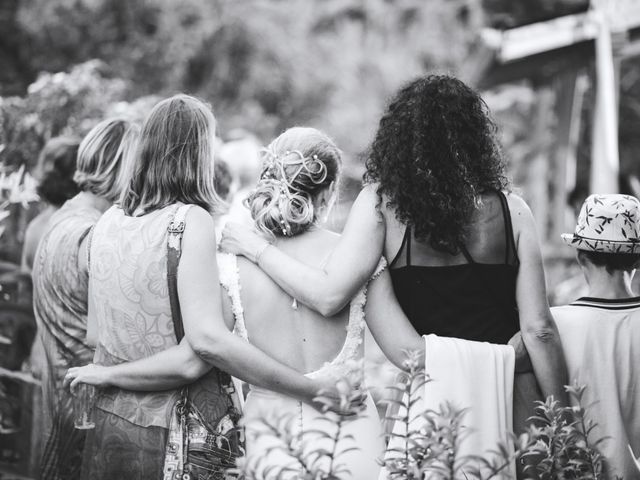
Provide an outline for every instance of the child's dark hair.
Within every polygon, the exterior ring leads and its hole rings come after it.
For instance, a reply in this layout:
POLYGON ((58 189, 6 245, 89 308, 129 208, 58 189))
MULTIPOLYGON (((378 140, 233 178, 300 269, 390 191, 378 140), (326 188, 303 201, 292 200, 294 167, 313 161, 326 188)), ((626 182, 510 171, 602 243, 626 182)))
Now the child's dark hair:
POLYGON ((609 274, 611 274, 617 271, 630 271, 636 268, 640 260, 640 254, 609 253, 603 252, 598 252, 582 250, 578 250, 578 255, 589 260, 593 264, 605 268, 609 274))
POLYGON ((60 206, 81 191, 73 179, 76 168, 76 161, 80 140, 75 138, 67 137, 57 137, 48 141, 40 154, 39 165, 41 165, 41 178, 37 190, 38 195, 47 202, 55 206, 60 206))

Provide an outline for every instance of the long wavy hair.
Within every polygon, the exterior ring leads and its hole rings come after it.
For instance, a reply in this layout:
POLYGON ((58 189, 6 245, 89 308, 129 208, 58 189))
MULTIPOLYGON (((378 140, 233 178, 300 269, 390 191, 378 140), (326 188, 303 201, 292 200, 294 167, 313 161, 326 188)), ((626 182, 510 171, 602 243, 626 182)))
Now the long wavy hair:
POLYGON ((412 227, 416 239, 427 243, 436 250, 457 254, 466 237, 466 230, 481 193, 509 188, 509 182, 505 174, 505 164, 497 137, 497 128, 490 116, 488 107, 479 94, 458 79, 444 75, 431 75, 415 80, 402 88, 391 101, 380 121, 378 130, 368 153, 364 182, 377 184, 377 193, 387 202, 386 206, 394 210, 397 220, 412 227))
POLYGON ((129 184, 123 193, 120 202, 123 209, 127 215, 152 211, 178 202, 197 205, 214 214, 221 203, 214 186, 214 152, 213 145, 216 125, 215 118, 209 106, 194 97, 179 94, 159 102, 152 110, 144 122, 129 184))

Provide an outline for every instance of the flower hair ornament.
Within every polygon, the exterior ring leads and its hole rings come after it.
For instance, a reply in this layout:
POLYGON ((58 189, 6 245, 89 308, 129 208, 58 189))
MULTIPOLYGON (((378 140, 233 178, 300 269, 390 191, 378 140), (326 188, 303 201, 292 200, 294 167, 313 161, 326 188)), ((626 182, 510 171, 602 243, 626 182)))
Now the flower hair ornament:
POLYGON ((265 157, 263 168, 260 178, 259 183, 272 183, 277 189, 280 196, 277 201, 280 212, 280 227, 284 236, 291 236, 292 232, 291 226, 287 220, 281 198, 285 197, 291 202, 298 201, 302 208, 310 208, 301 201, 301 197, 308 197, 308 193, 303 191, 300 187, 296 186, 296 181, 300 175, 305 175, 313 184, 320 185, 325 181, 328 174, 326 165, 315 154, 307 158, 298 150, 285 151, 281 157, 267 148, 263 150, 265 157), (298 166, 293 174, 288 178, 286 169, 293 166, 298 166))

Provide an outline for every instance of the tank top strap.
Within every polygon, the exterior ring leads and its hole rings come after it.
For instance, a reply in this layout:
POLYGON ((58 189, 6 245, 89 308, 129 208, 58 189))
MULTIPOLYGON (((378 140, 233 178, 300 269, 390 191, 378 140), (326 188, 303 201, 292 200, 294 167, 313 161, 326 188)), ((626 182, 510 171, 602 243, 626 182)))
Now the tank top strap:
POLYGON ((465 258, 468 263, 470 264, 474 264, 476 263, 466 247, 463 243, 460 243, 459 247, 462 254, 465 258))
POLYGON ((502 191, 498 190, 498 197, 500 201, 503 213, 505 236, 505 264, 518 264, 517 250, 514 237, 512 221, 507 199, 505 195, 502 191))
POLYGON ((411 247, 411 227, 407 224, 405 231, 402 241, 401 245, 392 261, 388 265, 391 269, 397 262, 401 255, 403 250, 405 250, 406 260, 406 265, 410 265, 411 255, 410 251, 411 247))

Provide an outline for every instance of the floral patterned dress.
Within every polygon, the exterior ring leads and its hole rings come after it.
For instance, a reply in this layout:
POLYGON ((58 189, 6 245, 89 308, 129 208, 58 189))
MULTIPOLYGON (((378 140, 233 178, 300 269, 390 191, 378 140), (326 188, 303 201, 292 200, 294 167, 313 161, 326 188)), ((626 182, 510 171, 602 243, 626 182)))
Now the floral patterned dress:
MULTIPOLYGON (((167 245, 168 227, 179 206, 175 204, 140 216, 127 216, 121 208, 113 207, 105 213, 95 227, 90 254, 89 295, 89 315, 96 320, 98 336, 94 363, 104 365, 113 365, 147 357, 176 345, 167 281, 167 245)), ((124 478, 129 479, 157 479, 162 477, 166 441, 172 409, 179 395, 178 389, 155 392, 137 392, 111 387, 100 392, 96 400, 95 429, 88 434, 83 466, 83 478, 100 479, 124 478)), ((233 404, 230 393, 225 387, 229 382, 229 376, 214 369, 189 387, 189 398, 213 429, 217 420, 224 416, 233 404)))
POLYGON ((86 343, 88 283, 88 273, 78 265, 80 245, 102 213, 75 198, 70 200, 52 216, 37 249, 32 273, 34 294, 34 311, 38 327, 38 334, 45 353, 46 365, 42 373, 43 402, 44 406, 43 427, 45 445, 42 462, 42 479, 70 479, 79 478, 84 438, 84 433, 73 428, 72 403, 70 393, 63 388, 62 381, 68 368, 91 363, 94 350, 86 343))

